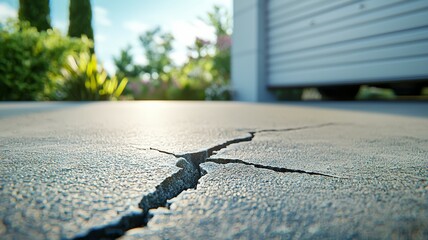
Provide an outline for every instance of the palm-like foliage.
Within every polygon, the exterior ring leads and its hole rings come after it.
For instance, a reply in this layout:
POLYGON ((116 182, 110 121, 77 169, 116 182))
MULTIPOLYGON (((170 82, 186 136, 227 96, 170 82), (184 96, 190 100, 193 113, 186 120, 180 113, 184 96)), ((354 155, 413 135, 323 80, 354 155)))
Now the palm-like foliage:
POLYGON ((82 53, 78 56, 69 56, 66 65, 61 71, 63 78, 63 92, 66 96, 66 100, 113 100, 119 98, 126 86, 128 80, 124 77, 120 82, 116 76, 110 78, 104 69, 99 69, 97 59, 95 55, 91 55, 87 53, 82 53))

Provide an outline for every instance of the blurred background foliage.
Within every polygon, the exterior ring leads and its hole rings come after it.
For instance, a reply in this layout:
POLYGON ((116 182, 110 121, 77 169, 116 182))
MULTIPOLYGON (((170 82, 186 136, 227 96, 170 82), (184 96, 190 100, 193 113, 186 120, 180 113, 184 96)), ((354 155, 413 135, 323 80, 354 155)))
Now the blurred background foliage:
POLYGON ((197 38, 192 45, 188 47, 188 56, 184 64, 176 65, 172 59, 174 36, 158 27, 143 32, 138 39, 144 51, 145 64, 136 64, 131 46, 121 50, 119 56, 113 57, 117 72, 113 75, 108 73, 99 63, 94 52, 93 32, 91 24, 92 14, 90 0, 70 1, 69 15, 70 21, 68 37, 51 27, 50 18, 49 0, 35 1, 19 0, 19 19, 0 23, 0 93, 0 100, 115 100, 119 99, 184 100, 231 100, 230 75, 231 39, 232 29, 230 13, 223 8, 216 6, 200 19, 214 30, 217 38, 213 41, 197 38))
MULTIPOLYGON (((90 0, 71 0, 69 7, 69 21, 68 36, 80 38, 80 37, 85 36, 94 42, 94 32, 92 26, 92 6, 90 0)), ((91 52, 94 52, 94 45, 90 49, 91 52)), ((41 0, 44 1, 49 1, 47 0, 41 0)))
POLYGON ((143 65, 136 64, 133 56, 131 47, 122 49, 120 55, 114 58, 118 76, 129 78, 129 83, 125 91, 125 95, 130 99, 171 100, 231 100, 230 78, 231 38, 232 29, 231 22, 231 15, 224 9, 215 5, 213 10, 207 13, 206 17, 201 19, 207 24, 212 27, 216 34, 216 39, 213 43, 204 39, 196 38, 193 45, 188 47, 188 56, 186 61, 183 65, 177 66, 173 63, 171 56, 174 37, 169 33, 164 31, 159 27, 147 31, 140 36, 139 40, 144 52, 147 63, 143 65))
MULTIPOLYGON (((0 100, 121 100, 230 100, 233 92, 230 86, 231 78, 231 51, 232 17, 226 8, 216 6, 198 19, 210 27, 215 34, 214 40, 198 38, 187 48, 187 57, 183 64, 176 64, 172 59, 175 39, 173 35, 158 27, 145 31, 138 37, 138 41, 143 50, 138 57, 130 46, 120 50, 120 54, 114 57, 115 73, 108 73, 97 60, 93 38, 92 17, 93 12, 90 0, 69 0, 69 23, 67 36, 52 28, 50 14, 50 0, 19 0, 18 19, 0 23, 0 100), (143 65, 141 59, 146 59, 143 65)), ((338 90, 345 97, 356 95, 357 100, 401 99, 407 95, 418 95, 415 89, 426 95, 428 88, 413 87, 398 85, 390 86, 378 85, 355 88, 353 94, 345 95, 349 91, 338 90)), ((278 100, 330 100, 325 88, 299 88, 297 89, 274 89, 273 92, 278 100)))
POLYGON ((11 21, 7 23, 0 25, 0 62, 0 92, 1 100, 61 100, 58 82, 60 79, 60 70, 64 66, 67 56, 76 52, 84 52, 88 50, 92 42, 85 38, 79 39, 70 38, 62 35, 59 31, 50 29, 39 32, 35 27, 31 27, 27 22, 21 22, 11 21))
POLYGON ((28 22, 39 31, 45 31, 51 28, 50 9, 49 0, 36 0, 38 1, 30 0, 19 0, 19 4, 20 6, 19 10, 18 15, 19 20, 28 22))
POLYGON ((76 56, 69 55, 65 64, 61 71, 61 79, 63 82, 61 85, 61 92, 65 95, 62 97, 66 100, 115 100, 120 97, 127 83, 127 79, 125 78, 118 80, 116 76, 110 78, 104 69, 100 68, 95 54, 90 55, 88 52, 83 52, 76 56))

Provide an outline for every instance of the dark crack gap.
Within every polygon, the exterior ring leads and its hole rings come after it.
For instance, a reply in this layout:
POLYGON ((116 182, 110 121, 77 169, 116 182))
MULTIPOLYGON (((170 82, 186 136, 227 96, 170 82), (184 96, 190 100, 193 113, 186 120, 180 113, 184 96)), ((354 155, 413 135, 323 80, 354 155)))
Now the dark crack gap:
POLYGON ((291 131, 302 130, 315 128, 328 127, 326 126, 339 125, 336 123, 325 123, 323 124, 315 125, 311 126, 307 126, 291 128, 279 129, 264 129, 257 131, 253 132, 256 133, 275 132, 284 132, 291 131))
POLYGON ((75 240, 79 239, 83 240, 90 239, 115 239, 121 237, 130 229, 146 226, 152 216, 148 213, 150 209, 155 209, 160 207, 164 207, 167 205, 167 201, 177 196, 185 190, 195 188, 200 177, 200 169, 195 168, 194 164, 183 158, 179 158, 176 164, 180 169, 175 173, 165 179, 156 187, 154 191, 144 196, 140 202, 138 207, 143 211, 139 212, 135 212, 121 217, 118 221, 99 228, 94 228, 82 235, 74 237, 75 240))
POLYGON ((144 196, 139 204, 139 208, 143 211, 139 213, 134 213, 123 216, 116 222, 97 228, 93 228, 86 233, 75 237, 76 240, 99 239, 116 239, 124 235, 129 229, 145 227, 152 217, 152 215, 148 212, 152 209, 156 209, 162 207, 169 207, 167 204, 168 200, 175 198, 184 191, 190 189, 195 189, 199 180, 205 172, 198 166, 202 163, 217 151, 227 147, 232 144, 250 141, 254 138, 254 133, 249 133, 248 136, 232 139, 208 149, 191 153, 181 154, 181 155, 155 148, 150 148, 147 150, 152 150, 178 158, 176 165, 180 170, 165 179, 156 187, 154 191, 144 196))
POLYGON ((328 177, 337 178, 341 178, 336 176, 321 173, 308 171, 293 169, 277 167, 270 166, 258 164, 256 164, 248 162, 238 159, 234 159, 216 158, 210 158, 205 161, 207 162, 211 162, 219 164, 233 164, 233 163, 237 164, 241 164, 255 167, 255 168, 271 170, 276 172, 285 173, 295 173, 313 175, 328 177))
MULTIPOLYGON (((116 222, 100 227, 91 229, 86 233, 78 235, 74 239, 78 240, 97 239, 116 239, 124 235, 128 230, 145 227, 153 216, 149 212, 150 210, 165 207, 169 208, 168 201, 176 197, 184 191, 191 189, 196 189, 199 179, 204 175, 204 171, 199 165, 210 160, 212 162, 217 159, 208 159, 219 151, 233 144, 252 141, 257 133, 270 132, 283 132, 301 130, 313 128, 317 128, 334 125, 334 123, 327 123, 318 125, 281 129, 267 129, 249 132, 248 131, 247 136, 236 138, 210 148, 196 152, 181 154, 177 154, 163 150, 154 148, 147 149, 155 151, 165 154, 171 155, 179 159, 175 165, 181 169, 168 177, 157 186, 154 191, 144 196, 139 204, 139 208, 141 208, 142 212, 135 212, 123 216, 116 222)), ((284 169, 259 165, 259 168, 263 168, 273 170, 279 172, 290 172, 301 173, 331 177, 333 176, 296 170, 284 169)), ((256 165, 239 160, 231 160, 241 162, 234 162, 257 167, 256 165)), ((225 163, 231 163, 229 159, 224 159, 225 163)))
POLYGON ((157 152, 165 154, 175 156, 173 157, 179 158, 180 156, 170 152, 162 150, 155 148, 150 147, 149 150, 157 151, 157 152))

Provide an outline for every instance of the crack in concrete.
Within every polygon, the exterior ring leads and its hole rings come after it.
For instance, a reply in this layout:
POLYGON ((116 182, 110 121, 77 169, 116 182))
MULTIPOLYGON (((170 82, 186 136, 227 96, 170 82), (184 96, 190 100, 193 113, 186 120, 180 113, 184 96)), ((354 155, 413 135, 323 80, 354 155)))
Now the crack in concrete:
POLYGON ((118 221, 102 227, 89 230, 87 233, 77 236, 74 239, 84 240, 89 239, 115 239, 121 237, 129 230, 134 228, 145 227, 153 216, 149 212, 150 210, 165 207, 170 208, 167 205, 168 200, 175 198, 181 193, 189 189, 196 189, 199 180, 205 173, 200 164, 207 162, 214 162, 220 164, 236 163, 253 166, 257 168, 269 169, 278 172, 289 172, 323 176, 326 177, 336 177, 320 173, 267 166, 249 163, 238 159, 211 159, 210 157, 219 151, 233 144, 252 141, 257 133, 272 132, 283 132, 301 130, 313 128, 317 128, 334 125, 334 123, 328 123, 324 124, 284 129, 267 129, 249 132, 248 136, 236 138, 210 148, 193 153, 177 154, 159 149, 153 148, 149 148, 144 150, 151 150, 170 155, 178 158, 176 165, 180 170, 168 177, 157 186, 154 191, 144 196, 138 206, 143 210, 139 213, 134 212, 121 217, 118 221))
POLYGON ((335 125, 340 125, 336 123, 325 123, 323 124, 309 126, 297 127, 293 128, 277 129, 265 129, 253 132, 254 133, 275 132, 285 132, 290 131, 303 130, 307 129, 318 128, 335 125))
POLYGON ((233 163, 237 164, 241 164, 255 167, 256 168, 271 170, 276 172, 285 173, 298 173, 302 174, 315 175, 327 177, 338 178, 342 178, 336 176, 320 173, 294 169, 285 168, 269 166, 247 162, 239 159, 235 159, 215 158, 210 158, 205 161, 207 162, 211 162, 219 164, 233 164, 233 163))
POLYGON ((169 155, 171 155, 177 158, 180 158, 181 156, 175 154, 167 151, 162 150, 155 148, 150 147, 150 148, 147 149, 150 150, 157 151, 157 152, 169 155))
POLYGON ((124 235, 126 231, 135 228, 146 226, 151 217, 149 214, 149 210, 158 208, 166 205, 168 200, 178 196, 183 191, 188 189, 195 188, 200 177, 200 171, 198 171, 192 163, 183 158, 179 158, 176 164, 180 169, 175 173, 165 179, 157 186, 154 191, 144 196, 140 202, 138 207, 143 211, 139 212, 134 212, 121 217, 118 221, 100 228, 92 229, 90 231, 83 235, 75 237, 74 239, 84 240, 89 239, 115 239, 124 235))

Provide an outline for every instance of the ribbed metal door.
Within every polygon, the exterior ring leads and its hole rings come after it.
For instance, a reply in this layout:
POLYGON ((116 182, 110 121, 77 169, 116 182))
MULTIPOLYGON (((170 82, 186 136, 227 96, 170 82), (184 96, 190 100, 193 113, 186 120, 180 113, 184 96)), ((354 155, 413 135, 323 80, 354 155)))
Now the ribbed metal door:
POLYGON ((266 0, 266 48, 266 68, 269 86, 273 87, 321 84, 377 82, 428 78, 428 0, 266 0))

